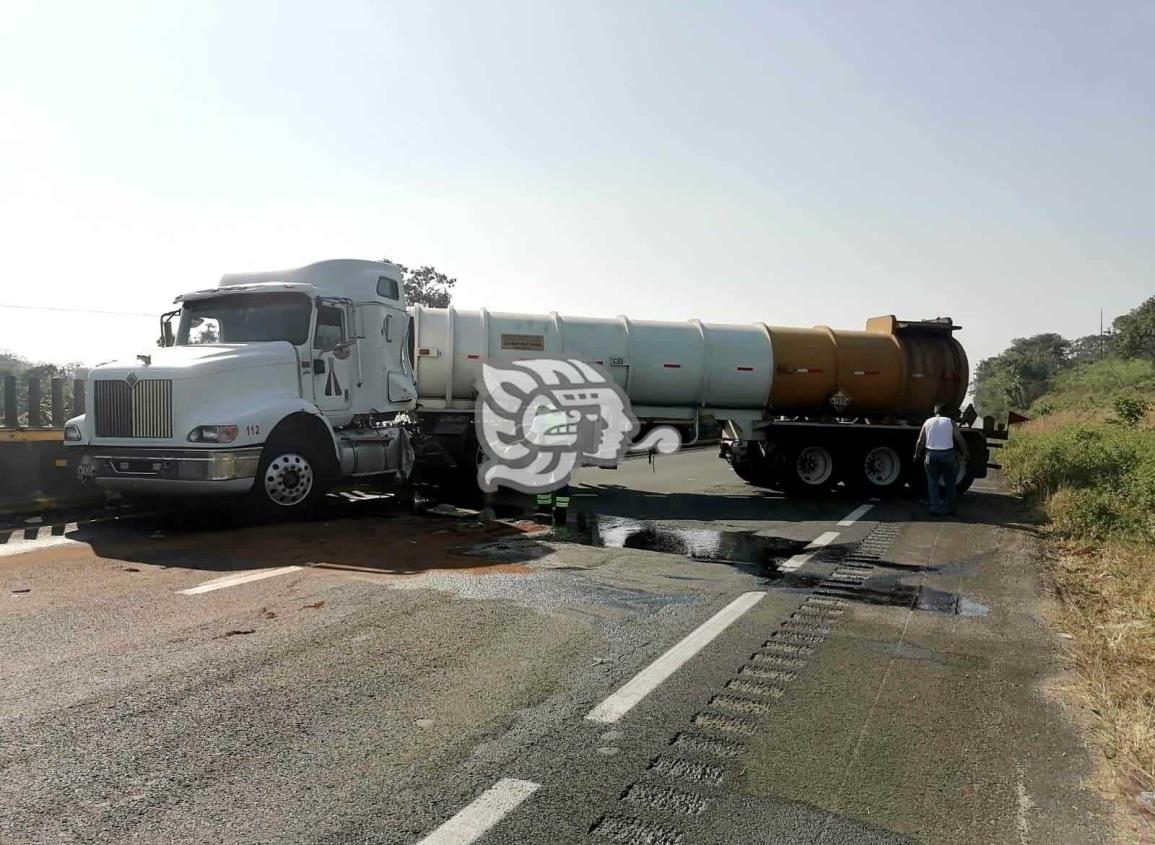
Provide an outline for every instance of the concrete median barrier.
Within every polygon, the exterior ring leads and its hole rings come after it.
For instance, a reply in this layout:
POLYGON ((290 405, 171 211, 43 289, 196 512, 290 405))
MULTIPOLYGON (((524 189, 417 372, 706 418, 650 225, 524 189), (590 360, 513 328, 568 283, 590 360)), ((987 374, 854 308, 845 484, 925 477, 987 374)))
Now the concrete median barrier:
POLYGON ((107 498, 103 492, 81 484, 77 478, 75 460, 66 453, 63 443, 63 432, 59 430, 20 429, 16 430, 0 430, 0 515, 33 512, 61 507, 70 507, 103 502, 107 498))

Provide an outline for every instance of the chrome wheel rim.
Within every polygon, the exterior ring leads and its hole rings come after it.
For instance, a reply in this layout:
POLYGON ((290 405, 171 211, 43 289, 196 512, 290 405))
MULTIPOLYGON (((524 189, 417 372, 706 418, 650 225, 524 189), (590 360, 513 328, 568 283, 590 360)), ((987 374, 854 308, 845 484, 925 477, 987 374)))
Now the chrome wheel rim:
POLYGON ((263 481, 266 494, 270 501, 280 506, 289 507, 299 504, 307 498, 313 486, 314 480, 313 470, 308 460, 299 454, 287 453, 278 456, 269 463, 265 471, 263 481))
POLYGON ((795 469, 798 479, 803 483, 810 486, 817 486, 826 483, 833 474, 834 464, 832 455, 825 447, 811 446, 803 449, 799 452, 795 462, 795 469))
POLYGON ((901 475, 902 463, 897 451, 890 447, 880 446, 869 450, 864 459, 864 474, 869 483, 878 487, 885 487, 894 484, 901 475))

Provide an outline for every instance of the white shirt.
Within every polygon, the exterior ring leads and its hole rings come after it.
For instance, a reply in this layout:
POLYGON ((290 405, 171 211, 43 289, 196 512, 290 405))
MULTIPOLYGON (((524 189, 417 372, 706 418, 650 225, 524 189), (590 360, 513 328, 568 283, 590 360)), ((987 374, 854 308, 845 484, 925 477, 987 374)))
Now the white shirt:
POLYGON ((936 416, 924 421, 923 428, 926 448, 930 450, 948 450, 954 448, 954 423, 950 418, 943 416, 936 416))

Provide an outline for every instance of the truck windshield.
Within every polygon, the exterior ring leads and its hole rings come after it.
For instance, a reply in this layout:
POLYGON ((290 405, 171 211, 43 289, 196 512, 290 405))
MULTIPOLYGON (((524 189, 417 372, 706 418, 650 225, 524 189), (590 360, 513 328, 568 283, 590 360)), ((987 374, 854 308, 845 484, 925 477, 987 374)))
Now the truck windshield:
POLYGON ((182 306, 176 344, 183 345, 285 341, 298 345, 306 343, 309 336, 311 304, 308 296, 303 293, 281 293, 237 294, 187 301, 182 306))

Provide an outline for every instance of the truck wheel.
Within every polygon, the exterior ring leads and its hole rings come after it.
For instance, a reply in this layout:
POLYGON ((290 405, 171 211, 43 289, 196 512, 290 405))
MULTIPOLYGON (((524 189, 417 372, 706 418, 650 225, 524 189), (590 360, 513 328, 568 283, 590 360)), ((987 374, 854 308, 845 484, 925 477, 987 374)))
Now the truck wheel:
POLYGON ((778 485, 770 468, 767 461, 746 459, 730 463, 733 470, 740 479, 750 484, 758 487, 776 489, 778 485))
POLYGON ((828 447, 815 444, 797 446, 787 456, 784 483, 790 492, 812 495, 824 493, 837 483, 835 456, 828 447))
MULTIPOLYGON (((956 493, 962 496, 972 485, 976 477, 969 472, 967 466, 960 466, 956 472, 956 493)), ((910 484, 914 491, 921 495, 927 494, 927 480, 921 464, 911 469, 910 484)))
POLYGON ((860 453, 853 467, 856 474, 850 479, 858 489, 880 495, 889 495, 902 488, 905 484, 908 467, 900 452, 891 445, 877 444, 860 453))
POLYGON ((967 491, 971 486, 974 480, 974 476, 970 474, 965 463, 960 460, 958 471, 956 477, 956 493, 960 495, 967 491))
POLYGON ((286 440, 266 443, 250 495, 259 514, 268 517, 293 517, 310 513, 322 497, 328 486, 328 474, 316 449, 308 444, 286 440))

